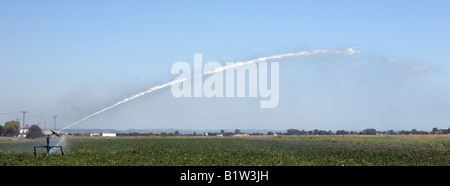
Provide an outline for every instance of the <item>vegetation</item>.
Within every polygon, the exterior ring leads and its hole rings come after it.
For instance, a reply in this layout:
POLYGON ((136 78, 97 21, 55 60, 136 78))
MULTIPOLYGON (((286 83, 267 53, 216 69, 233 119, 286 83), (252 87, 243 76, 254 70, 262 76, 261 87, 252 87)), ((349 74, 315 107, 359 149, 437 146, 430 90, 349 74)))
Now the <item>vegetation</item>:
POLYGON ((40 127, 36 125, 32 125, 29 129, 29 131, 26 137, 27 138, 31 138, 31 139, 43 137, 44 135, 40 127))
POLYGON ((410 131, 406 130, 402 130, 398 132, 392 131, 394 130, 382 131, 377 131, 376 129, 370 128, 364 130, 359 132, 341 130, 337 130, 334 134, 333 132, 329 130, 329 131, 320 130, 316 129, 308 131, 303 130, 301 131, 297 129, 288 129, 286 133, 282 133, 281 135, 357 135, 355 134, 362 135, 396 135, 419 134, 421 135, 426 134, 449 134, 450 132, 450 127, 447 129, 441 129, 433 128, 431 132, 425 131, 418 131, 417 129, 413 129, 410 131))
MULTIPOLYGON (((358 166, 371 166, 400 165, 415 166, 419 165, 434 166, 450 166, 450 135, 406 135, 384 136, 362 135, 299 136, 292 135, 288 136, 228 137, 186 137, 182 136, 174 137, 142 136, 109 138, 97 137, 68 137, 64 147, 66 155, 62 156, 56 153, 48 158, 43 155, 34 158, 32 152, 32 146, 46 141, 42 138, 32 140, 19 138, 15 141, 5 137, 0 138, 0 165, 91 165, 95 166, 112 165, 124 165, 181 166, 189 165, 202 166, 264 166, 314 166, 318 165, 333 166, 351 165, 358 166)), ((56 143, 58 138, 54 138, 56 143)))
POLYGON ((5 123, 4 127, 3 131, 4 129, 4 135, 7 136, 17 136, 19 134, 20 130, 20 123, 16 121, 9 121, 5 123))

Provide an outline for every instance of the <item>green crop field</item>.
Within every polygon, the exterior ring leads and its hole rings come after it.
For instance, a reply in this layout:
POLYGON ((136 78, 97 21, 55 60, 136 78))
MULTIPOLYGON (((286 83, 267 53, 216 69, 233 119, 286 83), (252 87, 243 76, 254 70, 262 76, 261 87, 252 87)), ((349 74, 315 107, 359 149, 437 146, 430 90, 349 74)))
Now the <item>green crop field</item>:
POLYGON ((31 140, 5 137, 0 137, 0 166, 42 165, 95 166, 113 165, 136 166, 183 166, 187 165, 198 166, 329 166, 385 166, 389 165, 426 166, 450 166, 450 135, 399 135, 397 136, 280 136, 232 137, 119 137, 112 138, 96 137, 67 137, 64 143, 65 156, 61 156, 59 151, 46 158, 43 150, 39 151, 38 157, 33 156, 33 145, 44 144, 44 139, 31 140))

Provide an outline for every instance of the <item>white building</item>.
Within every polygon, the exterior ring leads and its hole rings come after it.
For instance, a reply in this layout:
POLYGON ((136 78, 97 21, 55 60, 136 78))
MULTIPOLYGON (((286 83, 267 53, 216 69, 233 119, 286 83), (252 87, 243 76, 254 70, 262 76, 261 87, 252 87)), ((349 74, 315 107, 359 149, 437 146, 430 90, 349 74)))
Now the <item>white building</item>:
POLYGON ((101 136, 104 137, 116 137, 116 133, 101 133, 101 136))
POLYGON ((18 137, 24 137, 24 139, 27 135, 29 131, 29 127, 30 128, 27 124, 25 127, 20 129, 18 137))
POLYGON ((239 137, 249 137, 249 134, 245 133, 240 133, 242 134, 235 134, 232 136, 239 137))
POLYGON ((101 134, 99 133, 90 133, 90 136, 93 137, 97 136, 101 136, 101 134))

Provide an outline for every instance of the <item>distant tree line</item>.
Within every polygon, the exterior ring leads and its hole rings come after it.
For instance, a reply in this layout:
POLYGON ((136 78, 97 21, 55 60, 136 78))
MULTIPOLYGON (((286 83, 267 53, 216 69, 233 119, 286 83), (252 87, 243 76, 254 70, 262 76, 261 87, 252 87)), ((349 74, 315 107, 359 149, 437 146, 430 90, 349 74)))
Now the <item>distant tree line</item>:
MULTIPOLYGON (((417 134, 449 134, 450 128, 448 129, 441 129, 433 128, 433 130, 429 132, 427 131, 419 131, 413 128, 411 131, 403 130, 396 132, 394 130, 382 131, 377 131, 376 129, 370 128, 357 132, 354 131, 338 130, 336 132, 316 129, 307 131, 303 130, 293 129, 288 129, 285 133, 281 132, 277 132, 275 133, 270 131, 266 134, 259 132, 255 132, 248 135, 384 135, 417 134)), ((238 128, 233 132, 228 132, 222 129, 221 128, 220 132, 216 132, 198 133, 195 132, 191 134, 180 134, 178 130, 173 133, 169 133, 163 132, 159 134, 149 133, 139 133, 135 132, 131 133, 118 133, 117 136, 217 136, 215 135, 231 136, 237 134, 243 134, 238 128)))
MULTIPOLYGON (((282 133, 281 135, 391 135, 404 134, 402 135, 409 134, 449 134, 450 132, 450 127, 447 129, 441 129, 433 128, 432 131, 419 131, 415 129, 413 129, 410 131, 407 130, 403 130, 396 132, 394 130, 382 131, 377 131, 376 129, 370 128, 359 132, 340 130, 338 130, 334 133, 331 131, 320 130, 316 129, 308 131, 295 129, 288 129, 286 133, 282 133)), ((279 134, 280 136, 280 133, 276 133, 279 134)))
MULTIPOLYGON (((392 130, 384 131, 377 131, 376 129, 370 128, 364 130, 359 132, 342 130, 337 130, 336 132, 316 129, 307 131, 303 130, 294 129, 292 128, 287 130, 285 133, 279 132, 274 133, 269 131, 266 135, 394 135, 398 134, 402 135, 409 134, 450 134, 450 127, 447 129, 439 129, 435 127, 430 131, 419 131, 413 128, 411 131, 403 130, 396 132, 392 130)), ((243 134, 238 128, 233 132, 227 132, 221 128, 220 132, 212 132, 197 134, 199 133, 194 132, 191 134, 181 134, 177 129, 172 133, 161 132, 160 134, 150 133, 140 133, 136 132, 128 133, 117 133, 117 136, 182 136, 217 136, 215 135, 231 136, 237 134, 243 134)), ((4 125, 0 125, 0 136, 17 136, 20 131, 20 123, 16 121, 7 121, 4 125)), ((29 129, 27 136, 27 138, 37 138, 45 136, 40 128, 40 127, 36 125, 32 125, 29 129)), ((89 136, 89 133, 76 133, 72 135, 79 136, 89 136)), ((256 132, 248 135, 265 135, 260 132, 256 132)))
MULTIPOLYGON (((221 131, 215 132, 211 132, 199 133, 195 132, 188 134, 182 134, 177 130, 176 130, 172 133, 173 132, 166 133, 168 132, 154 133, 140 133, 136 132, 126 133, 117 133, 117 136, 214 136, 219 135, 228 136, 232 136, 236 134, 244 134, 239 130, 241 129, 237 129, 233 132, 229 131, 225 131, 224 129, 219 130, 221 131)), ((259 132, 255 132, 248 135, 264 135, 263 133, 259 132)), ((87 136, 89 135, 89 133, 83 134, 78 134, 80 133, 74 135, 87 136)), ((273 135, 273 133, 269 131, 268 135, 273 135)))

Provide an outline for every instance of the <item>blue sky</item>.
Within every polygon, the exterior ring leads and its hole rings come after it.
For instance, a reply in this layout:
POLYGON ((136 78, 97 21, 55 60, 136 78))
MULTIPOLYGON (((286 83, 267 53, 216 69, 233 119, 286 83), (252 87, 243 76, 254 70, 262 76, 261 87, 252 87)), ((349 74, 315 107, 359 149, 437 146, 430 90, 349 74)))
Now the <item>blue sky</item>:
MULTIPOLYGON (((27 109, 27 120, 32 124, 52 121, 52 115, 58 115, 58 126, 63 127, 79 119, 149 87, 170 81, 177 76, 170 74, 171 65, 178 61, 185 61, 192 64, 194 53, 203 53, 203 62, 216 61, 221 63, 246 60, 258 57, 314 49, 339 49, 351 47, 360 52, 349 57, 319 56, 285 60, 280 61, 280 103, 276 109, 259 109, 260 98, 174 98, 168 88, 145 96, 97 116, 74 127, 81 128, 112 128, 119 129, 138 128, 227 129, 287 129, 362 130, 366 128, 375 128, 381 130, 448 128, 450 121, 450 24, 450 1, 296 1, 66 1, 0 1, 0 87, 0 113, 9 113, 27 109)), ((18 118, 22 119, 21 114, 0 114, 0 122, 18 118)))

